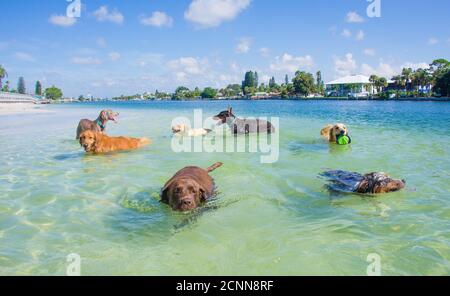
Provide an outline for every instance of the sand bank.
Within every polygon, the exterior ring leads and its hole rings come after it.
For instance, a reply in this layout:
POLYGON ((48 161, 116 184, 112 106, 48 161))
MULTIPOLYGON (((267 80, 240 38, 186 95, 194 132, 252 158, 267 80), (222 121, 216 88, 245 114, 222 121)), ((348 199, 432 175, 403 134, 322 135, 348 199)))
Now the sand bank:
POLYGON ((40 105, 21 103, 3 103, 5 104, 0 104, 0 116, 5 115, 9 115, 27 113, 34 113, 51 112, 46 107, 46 105, 40 105))

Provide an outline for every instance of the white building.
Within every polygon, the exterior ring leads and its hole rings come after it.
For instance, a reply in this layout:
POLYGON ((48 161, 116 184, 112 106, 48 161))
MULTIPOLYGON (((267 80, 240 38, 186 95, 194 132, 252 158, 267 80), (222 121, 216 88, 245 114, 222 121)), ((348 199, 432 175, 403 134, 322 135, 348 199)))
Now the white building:
POLYGON ((0 92, 0 103, 36 103, 40 99, 36 97, 31 95, 15 93, 5 92, 0 92))
POLYGON ((368 97, 373 93, 374 89, 371 82, 369 81, 369 77, 362 75, 352 75, 344 77, 329 82, 324 85, 326 85, 327 95, 338 96, 368 97))

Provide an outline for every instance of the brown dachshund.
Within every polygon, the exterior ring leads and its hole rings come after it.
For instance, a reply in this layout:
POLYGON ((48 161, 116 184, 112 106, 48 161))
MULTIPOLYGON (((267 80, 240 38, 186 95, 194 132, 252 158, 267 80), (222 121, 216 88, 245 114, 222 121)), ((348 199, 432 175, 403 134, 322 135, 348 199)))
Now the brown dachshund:
POLYGON ((321 136, 325 138, 331 143, 336 143, 337 141, 337 136, 342 135, 348 136, 349 130, 348 132, 348 128, 343 123, 338 123, 334 125, 328 125, 321 130, 321 136))
POLYGON ((171 206, 174 211, 189 211, 195 209, 212 197, 214 193, 214 181, 209 175, 209 173, 222 166, 223 164, 219 162, 208 168, 206 170, 198 167, 187 167, 177 172, 165 185, 161 192, 161 202, 165 203, 171 206))
POLYGON ((86 152, 99 153, 104 153, 136 149, 140 148, 151 143, 149 139, 145 138, 114 137, 110 137, 98 132, 86 131, 81 133, 79 141, 81 146, 83 147, 86 152))
POLYGON ((116 117, 120 114, 115 112, 111 110, 102 110, 97 119, 93 121, 88 119, 84 119, 80 121, 77 129, 77 133, 76 137, 77 141, 79 139, 82 132, 89 130, 97 132, 103 132, 105 131, 107 122, 110 121, 117 122, 116 117))

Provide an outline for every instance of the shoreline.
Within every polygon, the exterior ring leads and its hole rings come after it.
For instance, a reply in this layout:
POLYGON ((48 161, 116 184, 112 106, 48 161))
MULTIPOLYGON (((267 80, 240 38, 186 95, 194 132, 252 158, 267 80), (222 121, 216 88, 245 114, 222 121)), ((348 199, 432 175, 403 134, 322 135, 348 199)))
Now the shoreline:
POLYGON ((21 114, 27 114, 46 113, 50 113, 53 111, 47 110, 45 109, 44 105, 39 105, 28 103, 1 103, 0 106, 0 116, 14 115, 21 114))
POLYGON ((250 99, 241 98, 213 99, 191 100, 173 100, 169 99, 165 100, 154 100, 150 99, 146 100, 104 100, 82 101, 60 102, 53 104, 82 104, 86 103, 107 102, 134 102, 138 103, 145 102, 211 102, 234 101, 295 101, 299 102, 304 101, 368 101, 379 102, 383 101, 396 102, 396 101, 401 102, 405 101, 414 102, 450 102, 450 97, 439 98, 435 97, 425 98, 427 97, 415 98, 375 99, 365 98, 359 98, 357 99, 353 98, 333 97, 325 98, 327 97, 309 98, 292 98, 270 97, 272 98, 250 99))

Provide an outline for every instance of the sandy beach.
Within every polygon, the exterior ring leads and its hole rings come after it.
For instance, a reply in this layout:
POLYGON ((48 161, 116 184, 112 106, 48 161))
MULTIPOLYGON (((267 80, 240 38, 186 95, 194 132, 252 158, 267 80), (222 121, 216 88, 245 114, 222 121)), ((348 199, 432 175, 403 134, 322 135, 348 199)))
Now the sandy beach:
POLYGON ((45 105, 26 104, 22 103, 8 103, 6 104, 0 104, 0 116, 5 115, 11 115, 25 113, 33 113, 52 112, 48 110, 47 110, 45 105))

